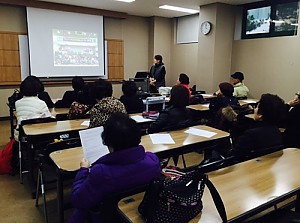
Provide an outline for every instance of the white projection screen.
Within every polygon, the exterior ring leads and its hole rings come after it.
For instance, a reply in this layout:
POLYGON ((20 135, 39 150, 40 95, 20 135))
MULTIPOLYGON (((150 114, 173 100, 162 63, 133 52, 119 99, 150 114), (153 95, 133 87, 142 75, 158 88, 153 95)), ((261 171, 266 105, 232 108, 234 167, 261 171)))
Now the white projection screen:
POLYGON ((75 76, 92 77, 101 77, 105 76, 105 62, 104 53, 105 49, 104 45, 103 16, 92 15, 34 8, 27 7, 27 14, 29 49, 30 69, 30 73, 40 78, 70 78, 75 76))

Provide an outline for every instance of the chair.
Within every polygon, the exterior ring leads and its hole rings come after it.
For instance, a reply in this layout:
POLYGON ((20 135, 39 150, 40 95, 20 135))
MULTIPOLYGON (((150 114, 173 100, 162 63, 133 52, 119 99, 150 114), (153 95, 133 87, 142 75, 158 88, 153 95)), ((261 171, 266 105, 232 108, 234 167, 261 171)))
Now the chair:
POLYGON ((73 139, 69 139, 58 142, 54 142, 50 143, 43 149, 39 151, 38 158, 39 165, 38 166, 38 172, 36 189, 36 201, 35 206, 38 207, 39 197, 41 191, 43 198, 44 222, 48 222, 47 209, 46 201, 45 184, 49 184, 54 183, 57 181, 56 167, 52 160, 51 160, 49 156, 52 152, 69 148, 81 146, 81 143, 80 138, 71 138, 73 139))
POLYGON ((96 214, 100 217, 103 222, 116 222, 121 223, 128 222, 128 219, 124 214, 119 208, 118 204, 120 200, 129 196, 144 192, 148 188, 149 184, 144 184, 146 185, 141 185, 134 188, 129 189, 110 196, 104 201, 102 202, 98 205, 90 209, 89 210, 88 220, 91 221, 92 216, 96 214))
POLYGON ((162 109, 165 109, 165 96, 156 96, 154 97, 147 97, 145 101, 146 108, 146 112, 150 111, 149 110, 149 105, 160 104, 162 104, 162 109))
MULTIPOLYGON (((46 117, 48 118, 38 118, 25 120, 21 121, 18 128, 19 130, 19 138, 18 136, 19 144, 19 175, 21 185, 23 182, 23 174, 28 172, 29 171, 24 171, 22 170, 23 166, 22 159, 22 144, 28 143, 27 142, 27 140, 23 130, 23 126, 29 124, 44 123, 51 122, 55 122, 56 120, 57 119, 50 117, 46 117)), ((31 157, 30 154, 26 154, 29 156, 26 158, 30 158, 31 157)), ((32 147, 31 149, 33 149, 32 147)))

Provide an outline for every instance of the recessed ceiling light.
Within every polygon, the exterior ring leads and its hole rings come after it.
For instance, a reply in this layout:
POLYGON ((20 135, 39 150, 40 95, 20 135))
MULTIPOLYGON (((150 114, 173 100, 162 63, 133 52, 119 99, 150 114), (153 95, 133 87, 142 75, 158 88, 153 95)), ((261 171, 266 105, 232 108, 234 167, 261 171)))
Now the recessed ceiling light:
POLYGON ((116 0, 114 1, 118 1, 130 3, 136 1, 134 0, 116 0))
POLYGON ((197 10, 185 8, 175 6, 165 5, 161 5, 163 6, 159 6, 159 8, 164 9, 176 11, 184 12, 192 14, 199 13, 199 10, 197 10))

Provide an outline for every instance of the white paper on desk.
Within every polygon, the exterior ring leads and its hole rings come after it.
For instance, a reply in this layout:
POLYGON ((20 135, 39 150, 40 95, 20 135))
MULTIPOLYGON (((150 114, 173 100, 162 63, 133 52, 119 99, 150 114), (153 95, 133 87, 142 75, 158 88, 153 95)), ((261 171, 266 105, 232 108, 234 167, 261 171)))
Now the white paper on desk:
POLYGON ((144 116, 138 115, 134 115, 129 117, 137 122, 137 123, 150 122, 154 121, 154 120, 146 118, 142 117, 144 116))
POLYGON ((207 104, 203 104, 201 105, 208 108, 210 104, 208 103, 207 104))
POLYGON ((84 156, 91 164, 101 157, 109 153, 108 147, 104 145, 103 144, 101 135, 103 131, 103 127, 101 125, 100 127, 92 128, 84 130, 79 131, 80 138, 83 150, 84 156))
POLYGON ((167 134, 149 134, 150 137, 153 144, 175 144, 174 140, 172 139, 171 135, 166 133, 167 134))
POLYGON ((209 138, 210 138, 215 135, 217 134, 217 133, 205 130, 203 130, 191 127, 192 128, 190 128, 184 132, 190 134, 204 137, 209 138))
POLYGON ((87 120, 85 121, 84 121, 80 124, 83 126, 89 126, 90 122, 91 121, 87 120))
POLYGON ((247 99, 245 100, 241 100, 245 103, 250 103, 248 104, 252 103, 256 103, 258 102, 253 100, 247 99))
POLYGON ((210 94, 200 94, 204 97, 212 97, 214 95, 210 94))

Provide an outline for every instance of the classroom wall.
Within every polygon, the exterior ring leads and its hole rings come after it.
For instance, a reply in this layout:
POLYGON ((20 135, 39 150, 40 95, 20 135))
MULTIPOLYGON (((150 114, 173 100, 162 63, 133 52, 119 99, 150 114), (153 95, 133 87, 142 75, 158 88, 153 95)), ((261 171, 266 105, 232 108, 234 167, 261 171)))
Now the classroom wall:
POLYGON ((300 90, 300 77, 299 73, 300 69, 300 65, 299 61, 300 55, 300 39, 299 34, 297 36, 287 37, 266 38, 262 39, 242 40, 237 40, 233 42, 232 71, 242 71, 245 75, 245 84, 249 87, 251 94, 254 98, 260 98, 260 95, 264 93, 273 93, 277 94, 285 100, 289 100, 293 98, 295 93, 300 90))

